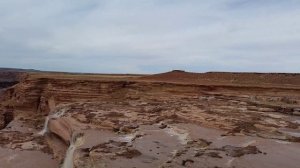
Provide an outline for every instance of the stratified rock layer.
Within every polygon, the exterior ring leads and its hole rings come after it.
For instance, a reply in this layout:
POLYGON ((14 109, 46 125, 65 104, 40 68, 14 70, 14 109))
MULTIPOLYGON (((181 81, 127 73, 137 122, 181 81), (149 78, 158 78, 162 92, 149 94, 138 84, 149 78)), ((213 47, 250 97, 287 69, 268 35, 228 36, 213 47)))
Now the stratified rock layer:
POLYGON ((272 74, 212 73, 204 74, 188 73, 181 71, 176 71, 167 73, 150 76, 126 75, 109 75, 46 73, 29 73, 17 84, 7 88, 1 93, 0 115, 1 139, 1 147, 6 148, 39 151, 45 152, 55 157, 57 161, 62 162, 67 148, 74 135, 83 134, 84 143, 79 148, 75 150, 73 159, 74 167, 177 167, 196 167, 201 164, 205 167, 262 167, 273 167, 279 165, 292 168, 300 164, 296 157, 300 151, 291 149, 299 149, 300 135, 300 110, 300 85, 299 74, 272 74), (56 116, 49 119, 47 133, 42 136, 38 134, 42 129, 47 116, 56 116), (275 155, 275 151, 282 151, 280 159, 275 155), (256 162, 248 166, 250 159, 256 162), (289 158, 289 162, 281 158, 289 158), (61 110, 65 112, 60 115, 61 110))

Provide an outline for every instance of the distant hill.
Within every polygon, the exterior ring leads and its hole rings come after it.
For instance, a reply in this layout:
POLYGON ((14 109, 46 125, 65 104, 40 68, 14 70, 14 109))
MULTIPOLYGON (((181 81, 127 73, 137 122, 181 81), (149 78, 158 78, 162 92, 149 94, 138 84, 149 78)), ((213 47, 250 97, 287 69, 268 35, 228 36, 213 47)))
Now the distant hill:
POLYGON ((0 68, 0 83, 1 81, 2 85, 6 85, 10 83, 14 83, 19 81, 24 77, 27 72, 38 72, 38 71, 30 69, 23 69, 7 68, 0 68))
MULTIPOLYGON (((150 75, 146 75, 136 74, 135 76, 140 76, 139 79, 149 81, 170 82, 191 84, 195 84, 214 85, 216 84, 221 85, 229 85, 233 84, 262 86, 269 85, 291 85, 296 87, 300 87, 300 73, 272 73, 238 72, 209 72, 203 73, 187 72, 180 70, 174 70, 169 72, 157 74, 150 75)), ((78 73, 64 72, 46 71, 42 71, 31 69, 0 68, 0 82, 11 82, 20 81, 28 73, 42 73, 58 74, 62 75, 66 74, 71 75, 106 75, 115 76, 129 75, 129 74, 111 74, 89 73, 78 73)), ((135 74, 130 74, 132 77, 135 74)))
POLYGON ((25 69, 11 68, 1 68, 0 66, 0 72, 41 72, 39 70, 29 69, 25 69))
POLYGON ((148 80, 166 82, 186 83, 195 84, 209 84, 213 85, 214 83, 225 84, 232 84, 253 85, 294 85, 298 87, 300 86, 300 73, 250 73, 228 72, 215 72, 199 73, 187 72, 180 70, 175 70, 169 72, 157 74, 141 77, 142 80, 148 80))

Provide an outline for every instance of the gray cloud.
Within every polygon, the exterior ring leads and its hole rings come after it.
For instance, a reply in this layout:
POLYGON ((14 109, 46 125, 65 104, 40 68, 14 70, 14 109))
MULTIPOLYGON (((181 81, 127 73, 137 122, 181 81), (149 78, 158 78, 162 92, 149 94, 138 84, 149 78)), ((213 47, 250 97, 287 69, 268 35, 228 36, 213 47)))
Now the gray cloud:
POLYGON ((48 1, 26 0, 21 1, 13 0, 1 0, 0 5, 0 66, 9 67, 32 68, 47 70, 94 72, 138 73, 166 71, 172 69, 183 69, 193 71, 248 71, 271 72, 300 72, 300 14, 300 2, 296 0, 271 0, 267 1, 259 0, 221 0, 215 1, 205 0, 201 1, 195 0, 186 1, 176 0, 105 0, 101 1, 93 0, 56 0, 48 1))

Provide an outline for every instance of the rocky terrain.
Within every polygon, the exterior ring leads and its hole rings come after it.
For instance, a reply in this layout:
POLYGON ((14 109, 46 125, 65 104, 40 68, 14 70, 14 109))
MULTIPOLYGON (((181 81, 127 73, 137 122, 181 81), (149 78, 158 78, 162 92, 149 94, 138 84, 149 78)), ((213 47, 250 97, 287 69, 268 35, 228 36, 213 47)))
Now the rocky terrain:
POLYGON ((106 168, 172 167, 219 168, 234 167, 299 168, 300 142, 300 74, 223 73, 219 72, 203 73, 189 73, 179 70, 166 73, 153 75, 74 74, 41 72, 0 72, 0 79, 5 82, 14 81, 8 85, 3 83, 0 99, 0 167, 11 168, 23 167, 28 168, 59 168, 106 168))

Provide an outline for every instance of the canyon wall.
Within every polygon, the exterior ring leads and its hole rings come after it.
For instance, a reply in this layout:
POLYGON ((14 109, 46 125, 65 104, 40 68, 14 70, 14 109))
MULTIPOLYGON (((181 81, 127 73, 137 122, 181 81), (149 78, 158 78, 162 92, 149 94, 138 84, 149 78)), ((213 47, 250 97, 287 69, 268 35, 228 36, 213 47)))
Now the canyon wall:
MULTIPOLYGON (((40 150, 52 155, 56 159, 62 162, 69 144, 78 133, 83 133, 85 141, 82 147, 74 152, 74 167, 82 167, 92 164, 101 165, 100 161, 109 156, 131 159, 149 152, 139 148, 134 148, 129 145, 139 138, 147 134, 152 128, 157 126, 162 135, 171 134, 173 138, 179 136, 179 144, 192 145, 186 144, 188 135, 183 131, 176 132, 175 125, 192 124, 192 128, 200 126, 211 129, 215 129, 222 133, 219 138, 234 136, 258 137, 269 140, 277 140, 289 143, 300 143, 300 138, 297 134, 289 132, 290 130, 297 131, 300 123, 294 118, 300 116, 300 89, 297 83, 298 79, 289 79, 290 83, 270 83, 265 79, 262 83, 260 74, 249 83, 245 84, 241 82, 244 78, 232 80, 232 78, 222 79, 216 83, 217 78, 196 80, 194 74, 175 71, 164 74, 150 76, 98 75, 59 74, 55 73, 28 73, 16 84, 5 89, 0 97, 0 122, 4 132, 0 132, 4 138, 2 142, 5 147, 14 148, 28 143, 35 144, 30 146, 29 150, 40 150), (96 163, 90 163, 88 157, 93 157, 96 163), (45 132, 38 134, 46 124, 45 132), (113 137, 118 139, 108 141, 107 137, 113 137), (13 136, 16 142, 9 143, 13 136), (119 139, 126 141, 119 143, 119 139), (126 142, 128 146, 121 146, 126 142), (187 137, 182 139, 180 136, 187 137)), ((153 156, 160 165, 164 157, 153 156)), ((105 161, 108 165, 117 163, 109 159, 105 161)), ((194 143, 203 143, 210 145, 205 141, 194 140, 194 143)), ((153 141, 161 138, 153 136, 153 141)), ((187 130, 192 135, 193 130, 187 130)), ((165 143, 175 141, 170 139, 165 143)), ((140 165, 142 160, 136 160, 140 165)), ((154 166, 148 163, 148 167, 154 166)))
POLYGON ((272 108, 279 112, 290 114, 297 114, 297 106, 299 99, 299 90, 294 84, 289 88, 279 88, 275 86, 257 85, 250 86, 236 85, 222 85, 218 84, 214 85, 198 84, 168 83, 159 81, 147 80, 143 77, 141 81, 139 78, 113 80, 109 78, 99 79, 83 79, 79 77, 69 78, 49 77, 42 75, 33 74, 28 76, 20 83, 7 89, 2 95, 2 110, 13 111, 14 116, 25 116, 30 115, 39 117, 46 115, 57 106, 61 104, 66 104, 92 102, 121 102, 135 100, 148 102, 152 100, 160 102, 185 97, 193 97, 197 98, 209 95, 214 96, 225 97, 229 100, 240 97, 243 94, 244 99, 248 99, 248 104, 259 105, 265 108, 272 108), (272 101, 277 102, 272 104, 272 101))

